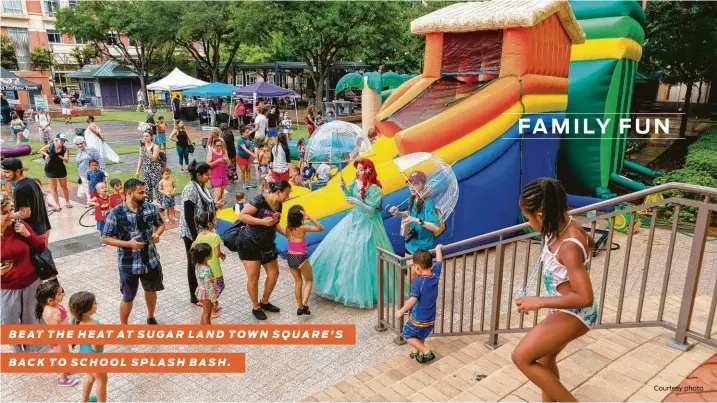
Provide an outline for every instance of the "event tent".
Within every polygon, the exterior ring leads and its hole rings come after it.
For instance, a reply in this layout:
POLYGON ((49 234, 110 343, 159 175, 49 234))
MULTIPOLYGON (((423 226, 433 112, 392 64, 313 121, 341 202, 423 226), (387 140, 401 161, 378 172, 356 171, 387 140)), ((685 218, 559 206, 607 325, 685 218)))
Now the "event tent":
POLYGON ((233 95, 233 91, 240 89, 238 87, 228 84, 217 82, 216 82, 182 91, 182 96, 214 97, 230 97, 233 95))
POLYGON ((28 91, 37 90, 42 86, 39 84, 31 82, 19 77, 2 67, 0 67, 0 89, 3 91, 28 91))
MULTIPOLYGON (((256 111, 256 106, 257 98, 262 97, 295 97, 296 93, 292 90, 276 86, 266 82, 258 82, 251 85, 241 87, 233 92, 233 96, 245 96, 252 97, 253 101, 253 110, 256 111)), ((298 110, 295 102, 294 102, 296 118, 298 123, 298 110)))
POLYGON ((163 91, 167 92, 176 91, 180 91, 206 85, 207 82, 194 78, 184 73, 176 67, 171 73, 162 79, 154 83, 147 85, 147 89, 151 91, 163 91))

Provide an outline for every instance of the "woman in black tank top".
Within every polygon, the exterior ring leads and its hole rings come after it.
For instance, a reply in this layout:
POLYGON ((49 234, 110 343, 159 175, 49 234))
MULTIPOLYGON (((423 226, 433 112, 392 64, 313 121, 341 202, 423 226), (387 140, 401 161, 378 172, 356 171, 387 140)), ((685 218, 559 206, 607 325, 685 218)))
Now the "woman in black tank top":
POLYGON ((180 171, 184 171, 185 168, 184 165, 189 165, 189 151, 190 139, 188 134, 186 131, 183 121, 179 120, 174 130, 170 135, 169 139, 177 143, 176 149, 179 159, 180 171))

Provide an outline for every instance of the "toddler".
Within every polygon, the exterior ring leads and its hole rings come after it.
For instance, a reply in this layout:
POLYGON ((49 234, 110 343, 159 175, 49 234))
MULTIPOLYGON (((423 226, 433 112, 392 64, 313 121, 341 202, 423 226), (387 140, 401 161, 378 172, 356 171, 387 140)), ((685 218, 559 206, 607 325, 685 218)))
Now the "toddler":
POLYGON ((303 178, 304 186, 311 188, 311 185, 316 175, 316 171, 313 167, 311 163, 308 163, 307 165, 302 168, 302 174, 303 178))
POLYGON ((166 212, 165 222, 176 221, 175 202, 176 181, 171 177, 171 171, 167 166, 161 170, 162 178, 158 186, 159 191, 162 195, 162 204, 166 212))
POLYGON ((435 358, 434 353, 426 347, 425 340, 433 330, 436 313, 436 304, 443 259, 442 252, 442 245, 438 245, 435 249, 437 262, 433 263, 431 254, 425 250, 419 250, 413 255, 412 274, 411 272, 412 282, 410 293, 410 297, 403 307, 396 312, 396 318, 400 319, 405 313, 410 311, 409 317, 404 326, 402 336, 411 347, 410 357, 421 363, 429 362, 435 358))
POLYGON ((101 182, 106 182, 106 177, 105 172, 101 170, 100 171, 98 161, 94 160, 94 159, 89 161, 89 170, 87 175, 89 183, 89 194, 88 199, 91 199, 97 196, 96 185, 101 182))
MULTIPOLYGON (((211 248, 211 255, 206 263, 211 269, 214 286, 214 297, 212 301, 213 305, 212 312, 212 317, 217 317, 220 309, 218 299, 224 288, 224 282, 220 259, 224 261, 227 257, 221 250, 222 238, 214 232, 217 223, 215 212, 204 212, 198 216, 197 224, 205 230, 200 232, 195 240, 194 244, 208 244, 211 248)), ((197 266, 197 275, 199 278, 199 269, 197 266)))
POLYGON ((167 140, 166 133, 168 125, 164 120, 164 116, 159 116, 157 126, 157 132, 155 138, 155 144, 159 145, 166 154, 167 147, 166 144, 167 140))
POLYGON ((106 216, 111 208, 110 205, 110 197, 107 192, 107 188, 105 182, 101 182, 97 184, 96 190, 97 188, 96 196, 91 199, 90 205, 95 207, 95 211, 94 214, 96 222, 96 227, 100 234, 100 245, 105 246, 101 239, 104 227, 106 216))
MULTIPOLYGON (((75 325, 96 325, 100 323, 92 318, 92 315, 96 313, 97 309, 96 297, 91 292, 81 291, 72 295, 69 302, 70 310, 73 316, 75 325)), ((82 401, 87 402, 91 401, 91 393, 93 385, 97 382, 96 391, 96 402, 106 402, 107 373, 88 373, 83 385, 82 397, 82 401)), ((104 352, 104 345, 86 344, 79 345, 79 353, 93 353, 98 354, 104 352)))
POLYGON ((123 184, 121 180, 117 178, 115 178, 110 181, 110 185, 112 188, 113 192, 110 196, 110 209, 118 206, 123 203, 124 199, 123 190, 123 184))
MULTIPOLYGON (((36 294, 36 298, 37 302, 35 312, 36 317, 43 320, 47 324, 53 325, 68 324, 68 315, 66 310, 62 304, 64 296, 64 291, 57 280, 44 280, 37 289, 36 294)), ((64 387, 71 387, 79 383, 79 380, 69 378, 67 373, 60 373, 57 382, 57 386, 64 387)), ((64 345, 50 344, 51 352, 60 353, 69 353, 70 349, 68 345, 64 345)))
POLYGON ((210 325, 214 310, 214 303, 217 299, 217 295, 215 285, 215 279, 211 269, 208 263, 212 255, 212 247, 205 243, 194 243, 190 250, 192 262, 195 266, 195 271, 198 285, 196 291, 197 300, 202 304, 203 310, 200 322, 201 325, 210 325))
POLYGON ((336 120, 332 111, 328 111, 327 114, 326 123, 332 122, 336 120))
POLYGON ((243 192, 237 192, 236 197, 236 204, 235 202, 234 210, 238 217, 244 206, 245 200, 245 193, 243 192))
POLYGON ((312 270, 307 248, 306 237, 306 233, 311 232, 322 232, 324 229, 323 225, 307 214, 302 206, 296 205, 290 208, 287 217, 287 226, 285 231, 280 230, 286 237, 288 241, 288 246, 287 261, 295 281, 295 293, 297 305, 297 315, 311 315, 308 305, 308 300, 311 293, 313 281, 312 270), (306 221, 310 221, 313 225, 306 225, 306 221))
POLYGON ((316 127, 320 126, 324 123, 323 121, 323 117, 322 112, 318 111, 316 115, 315 120, 316 127))
POLYGON ((302 138, 298 140, 297 147, 297 151, 299 155, 299 167, 302 168, 304 167, 305 157, 306 146, 305 145, 305 140, 302 138))
POLYGON ((294 166, 291 179, 291 184, 294 185, 299 186, 303 186, 303 182, 301 173, 299 168, 294 166))
POLYGON ((316 189, 324 187, 328 183, 331 178, 331 166, 327 162, 323 162, 316 170, 317 181, 315 187, 316 189))
POLYGON ((283 115, 283 117, 281 123, 283 127, 283 132, 287 137, 288 140, 291 140, 291 136, 293 131, 292 124, 292 122, 289 116, 289 113, 285 111, 283 115))

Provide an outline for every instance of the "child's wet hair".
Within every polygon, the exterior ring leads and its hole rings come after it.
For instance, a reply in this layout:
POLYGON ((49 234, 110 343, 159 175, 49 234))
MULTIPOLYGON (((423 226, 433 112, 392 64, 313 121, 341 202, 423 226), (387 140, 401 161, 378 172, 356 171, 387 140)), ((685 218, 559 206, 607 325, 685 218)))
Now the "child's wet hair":
POLYGON ((36 302, 35 315, 38 319, 42 319, 44 308, 47 304, 50 299, 55 299, 57 290, 62 288, 57 280, 46 280, 41 283, 38 287, 36 291, 36 302))
POLYGON ((164 167, 163 169, 162 167, 160 174, 163 175, 166 173, 170 173, 171 175, 171 169, 168 167, 164 167))
POLYGON ((419 266, 424 269, 429 269, 432 267, 433 261, 432 255, 426 250, 421 249, 415 252, 412 256, 413 262, 419 266))
POLYGON ((292 228, 297 228, 302 226, 304 222, 304 208, 299 205, 293 205, 289 210, 287 216, 287 227, 292 228))
POLYGON ((214 222, 214 221, 216 217, 215 213, 212 211, 207 211, 200 213, 198 217, 197 218, 197 223, 200 227, 205 229, 208 228, 209 224, 214 222))
POLYGON ((562 219, 568 210, 567 199, 566 193, 561 183, 557 180, 550 178, 545 177, 534 179, 526 185, 521 194, 519 201, 520 206, 529 213, 533 214, 538 212, 542 212, 542 223, 541 234, 551 238, 557 237, 559 233, 559 226, 562 219))
POLYGON ((210 245, 206 243, 196 243, 191 247, 190 251, 192 262, 195 265, 201 264, 205 263, 212 253, 212 249, 210 245))
POLYGON ((236 200, 237 202, 241 202, 246 199, 244 198, 246 197, 245 192, 242 192, 240 191, 236 193, 236 200))
POLYGON ((69 308, 72 315, 74 324, 79 324, 83 318, 86 313, 90 312, 96 299, 94 294, 86 291, 81 291, 72 295, 69 301, 69 308))
POLYGON ((110 181, 110 185, 113 189, 116 185, 118 185, 122 186, 122 181, 120 179, 116 178, 115 178, 110 181))

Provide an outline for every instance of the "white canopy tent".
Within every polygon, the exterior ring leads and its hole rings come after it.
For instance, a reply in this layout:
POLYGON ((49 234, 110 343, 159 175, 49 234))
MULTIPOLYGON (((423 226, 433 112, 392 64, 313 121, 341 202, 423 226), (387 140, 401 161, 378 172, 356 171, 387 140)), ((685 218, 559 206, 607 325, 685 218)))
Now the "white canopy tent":
POLYGON ((161 91, 168 92, 185 90, 208 84, 207 82, 197 79, 186 74, 177 68, 175 68, 171 73, 162 79, 154 83, 147 85, 147 89, 151 91, 161 91))

